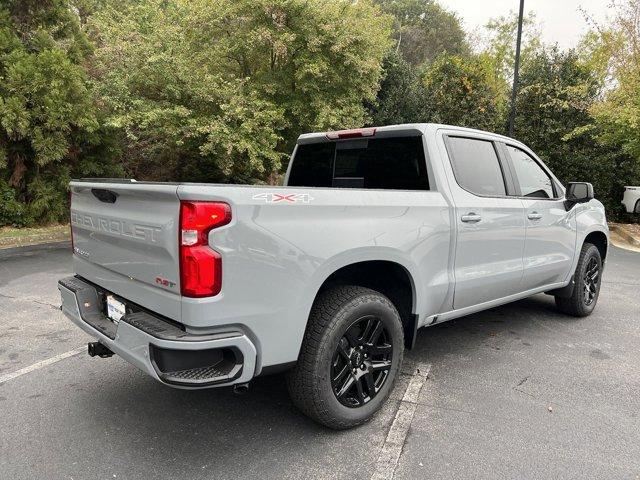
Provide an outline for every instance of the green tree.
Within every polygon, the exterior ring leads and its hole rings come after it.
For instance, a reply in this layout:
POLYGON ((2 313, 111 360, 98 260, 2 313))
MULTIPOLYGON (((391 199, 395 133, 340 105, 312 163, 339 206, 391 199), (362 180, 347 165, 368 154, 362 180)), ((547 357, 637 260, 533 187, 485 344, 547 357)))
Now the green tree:
POLYGON ((576 51, 561 52, 556 47, 539 51, 524 64, 521 72, 520 89, 516 104, 515 137, 527 144, 546 162, 563 183, 571 181, 588 181, 594 184, 596 195, 605 205, 610 216, 614 218, 621 213, 619 180, 629 167, 629 158, 616 149, 600 142, 600 128, 590 112, 599 97, 600 83, 597 72, 581 61, 576 51))
POLYGON ((415 66, 434 61, 442 53, 464 56, 470 54, 471 50, 467 41, 466 33, 462 27, 460 19, 457 14, 447 10, 434 0, 377 0, 376 3, 380 4, 383 10, 393 15, 395 19, 394 26, 395 51, 402 54, 406 61, 415 66))
POLYGON ((99 123, 82 63, 91 52, 91 46, 81 29, 76 14, 66 0, 45 1, 5 1, 0 8, 0 193, 5 201, 0 213, 0 223, 20 225, 35 222, 57 221, 66 217, 67 183, 85 147, 94 149, 99 123))
POLYGON ((220 0, 145 0, 131 3, 111 2, 94 16, 93 23, 98 45, 93 71, 102 101, 108 110, 108 125, 126 132, 128 156, 137 158, 131 164, 131 173, 141 178, 174 178, 219 181, 247 181, 266 178, 279 169, 299 133, 313 130, 360 126, 367 120, 363 102, 375 99, 381 72, 381 60, 389 48, 390 20, 368 1, 284 0, 220 0))
POLYGON ((618 201, 622 196, 625 185, 640 185, 640 28, 640 0, 623 0, 612 2, 613 20, 607 25, 600 25, 586 36, 581 46, 583 61, 597 73, 604 88, 601 97, 591 106, 590 111, 598 128, 596 132, 599 141, 605 144, 610 150, 618 152, 616 164, 612 166, 611 183, 612 211, 620 220, 638 222, 638 216, 624 214, 618 201))
MULTIPOLYGON (((499 133, 507 133, 506 125, 513 79, 518 18, 517 14, 512 11, 507 15, 492 19, 488 22, 480 33, 475 35, 472 42, 478 52, 478 58, 488 73, 487 80, 496 95, 495 100, 499 118, 499 126, 496 127, 499 133)), ((534 14, 530 12, 524 16, 521 58, 521 64, 525 63, 542 48, 541 35, 538 23, 534 14)))
MULTIPOLYGON (((592 33, 585 43, 585 50, 589 56, 599 60, 606 79, 612 87, 605 90, 604 100, 594 105, 592 111, 602 128, 602 137, 607 143, 620 146, 624 152, 640 162, 640 0, 626 0, 622 2, 613 2, 615 16, 611 24, 592 33)), ((634 181, 640 181, 637 176, 634 181)))
POLYGON ((399 54, 392 53, 385 58, 383 65, 383 76, 377 96, 376 101, 368 105, 372 125, 385 125, 418 122, 425 122, 425 108, 426 102, 424 86, 416 68, 410 64, 399 54))
MULTIPOLYGON (((483 32, 475 37, 474 42, 481 55, 494 71, 497 78, 503 79, 508 88, 513 77, 518 20, 517 12, 512 11, 507 15, 491 19, 485 26, 483 32)), ((542 45, 540 27, 534 13, 529 11, 523 18, 523 31, 521 51, 521 62, 524 63, 542 49, 542 45)))
POLYGON ((496 131, 500 123, 497 93, 492 86, 491 77, 492 73, 478 57, 462 57, 445 54, 438 58, 426 71, 423 78, 425 89, 426 106, 425 121, 458 125, 487 130, 496 131))

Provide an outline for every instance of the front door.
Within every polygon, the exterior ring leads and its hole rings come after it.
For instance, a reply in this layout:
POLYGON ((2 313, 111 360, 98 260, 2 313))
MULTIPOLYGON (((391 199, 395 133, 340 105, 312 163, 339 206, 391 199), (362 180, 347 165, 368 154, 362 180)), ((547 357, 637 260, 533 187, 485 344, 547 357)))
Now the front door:
POLYGON ((523 272, 522 289, 528 290, 565 281, 570 272, 573 261, 577 238, 576 219, 565 207, 559 187, 539 161, 523 149, 516 146, 506 145, 506 149, 513 168, 514 180, 525 209, 526 237, 523 259, 523 272))

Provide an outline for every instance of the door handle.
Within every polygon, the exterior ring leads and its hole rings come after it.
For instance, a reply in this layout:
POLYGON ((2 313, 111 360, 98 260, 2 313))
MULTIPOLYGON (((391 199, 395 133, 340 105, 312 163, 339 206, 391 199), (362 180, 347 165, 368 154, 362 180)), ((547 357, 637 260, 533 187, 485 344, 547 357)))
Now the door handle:
POLYGON ((481 216, 474 213, 471 213, 464 215, 461 217, 461 221, 467 223, 475 223, 480 222, 482 218, 481 216))
POLYGON ((542 218, 542 214, 540 214, 536 212, 532 212, 527 215, 528 219, 533 220, 539 220, 542 218))

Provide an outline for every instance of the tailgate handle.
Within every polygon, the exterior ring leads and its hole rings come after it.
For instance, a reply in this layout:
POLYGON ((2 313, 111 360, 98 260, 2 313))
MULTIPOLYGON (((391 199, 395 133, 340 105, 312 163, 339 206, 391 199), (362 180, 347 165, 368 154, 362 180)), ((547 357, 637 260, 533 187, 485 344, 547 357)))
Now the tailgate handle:
POLYGON ((91 191, 94 196, 99 200, 105 203, 115 203, 118 195, 114 192, 106 189, 102 189, 92 188, 91 191))

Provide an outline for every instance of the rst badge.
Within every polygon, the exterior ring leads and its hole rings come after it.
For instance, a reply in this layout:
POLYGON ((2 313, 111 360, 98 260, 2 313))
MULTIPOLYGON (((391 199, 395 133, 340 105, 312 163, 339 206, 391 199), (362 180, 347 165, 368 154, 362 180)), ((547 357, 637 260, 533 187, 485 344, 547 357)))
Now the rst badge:
POLYGON ((174 288, 176 285, 176 283, 162 277, 157 276, 155 279, 155 283, 161 286, 165 287, 174 288))
POLYGON ((305 203, 305 204, 309 203, 315 199, 306 193, 294 194, 266 193, 260 193, 262 194, 257 194, 252 197, 255 200, 261 200, 269 204, 279 203, 286 204, 305 203))

